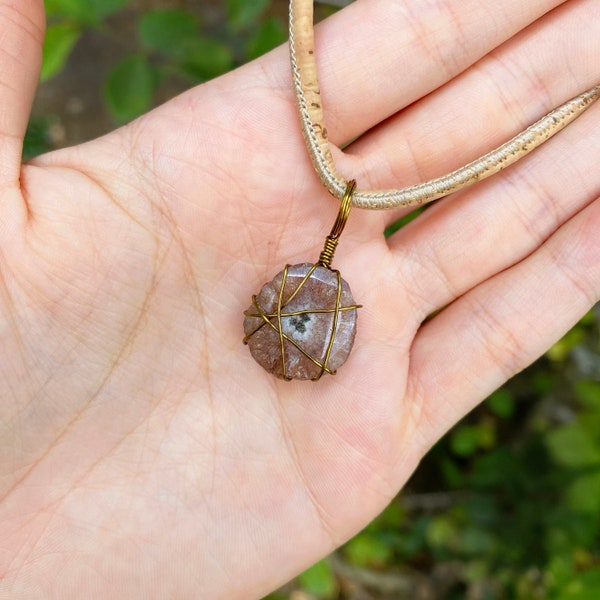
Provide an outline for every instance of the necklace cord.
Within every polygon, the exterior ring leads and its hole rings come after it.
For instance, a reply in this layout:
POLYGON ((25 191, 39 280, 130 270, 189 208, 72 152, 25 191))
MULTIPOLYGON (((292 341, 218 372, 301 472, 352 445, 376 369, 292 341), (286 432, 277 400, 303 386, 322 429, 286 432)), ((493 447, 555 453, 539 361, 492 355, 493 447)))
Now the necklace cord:
MULTIPOLYGON (((356 191, 352 195, 352 206, 369 209, 390 209, 424 204, 458 191, 486 178, 515 163, 560 131, 576 119, 600 98, 600 85, 596 85, 548 113, 538 121, 502 145, 481 157, 443 176, 422 183, 397 190, 356 191)), ((290 0, 289 25, 290 58, 293 82, 302 131, 313 166, 324 186, 336 198, 343 199, 349 185, 336 170, 329 143, 320 91, 315 54, 313 15, 313 0, 290 0)))

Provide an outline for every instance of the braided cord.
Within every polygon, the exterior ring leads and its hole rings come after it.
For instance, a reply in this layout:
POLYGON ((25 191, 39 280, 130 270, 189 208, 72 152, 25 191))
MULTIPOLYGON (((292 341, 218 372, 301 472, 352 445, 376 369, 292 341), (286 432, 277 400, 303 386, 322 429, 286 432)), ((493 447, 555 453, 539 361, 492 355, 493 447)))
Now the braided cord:
MULTIPOLYGON (((352 206, 369 209, 391 209, 402 206, 422 205, 465 188, 496 173, 521 159, 575 120, 600 98, 600 85, 593 87, 555 109, 507 142, 483 156, 448 174, 422 183, 397 190, 356 191, 353 195, 352 206)), ((336 170, 329 144, 321 99, 315 55, 312 0, 290 0, 289 23, 290 57, 293 81, 302 130, 310 157, 320 180, 333 196, 342 200, 349 184, 336 170)))

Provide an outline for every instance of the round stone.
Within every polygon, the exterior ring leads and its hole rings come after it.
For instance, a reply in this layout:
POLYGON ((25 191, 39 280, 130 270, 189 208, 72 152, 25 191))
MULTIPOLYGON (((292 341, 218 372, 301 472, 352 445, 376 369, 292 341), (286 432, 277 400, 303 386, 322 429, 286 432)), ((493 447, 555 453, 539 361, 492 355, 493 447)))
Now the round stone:
POLYGON ((264 285, 245 314, 244 326, 245 340, 254 359, 271 374, 284 379, 317 380, 325 373, 335 374, 336 370, 345 362, 352 348, 356 331, 357 308, 348 285, 335 270, 307 263, 287 267, 276 275, 273 280, 264 285))

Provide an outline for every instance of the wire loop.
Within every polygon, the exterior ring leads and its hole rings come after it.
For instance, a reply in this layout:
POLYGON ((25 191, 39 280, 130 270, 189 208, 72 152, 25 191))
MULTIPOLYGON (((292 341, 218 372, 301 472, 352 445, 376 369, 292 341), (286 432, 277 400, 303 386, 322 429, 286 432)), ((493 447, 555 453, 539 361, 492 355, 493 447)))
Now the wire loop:
POLYGON ((329 235, 326 239, 324 248, 320 256, 318 264, 330 269, 339 240, 347 222, 352 206, 352 200, 354 191, 356 187, 356 180, 351 180, 347 185, 337 218, 329 235))

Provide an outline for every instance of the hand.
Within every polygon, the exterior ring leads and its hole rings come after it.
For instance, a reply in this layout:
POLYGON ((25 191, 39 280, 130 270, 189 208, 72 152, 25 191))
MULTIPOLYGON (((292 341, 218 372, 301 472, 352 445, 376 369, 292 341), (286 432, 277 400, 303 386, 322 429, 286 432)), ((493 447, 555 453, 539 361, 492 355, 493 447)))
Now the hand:
MULTIPOLYGON (((354 352, 338 374, 315 383, 278 381, 257 366, 242 343, 242 315, 254 293, 285 264, 316 260, 338 208, 314 176, 299 131, 284 47, 231 74, 186 93, 126 127, 94 142, 46 155, 20 167, 21 146, 39 70, 43 23, 42 0, 0 0, 0 405, 0 597, 19 599, 194 598, 235 600, 261 597, 346 540, 378 513, 400 489, 430 445, 502 382, 537 358, 598 300, 600 290, 599 105, 529 158, 483 184, 440 202, 387 241, 381 232, 403 213, 353 212, 335 260, 362 308, 354 352), (444 307, 443 311, 423 325, 425 317, 444 307)), ((600 12, 597 0, 522 0, 415 3, 361 0, 323 24, 317 35, 322 88, 332 142, 340 145, 363 135, 335 159, 341 172, 364 188, 399 187, 450 171, 505 140, 548 110, 596 83, 600 12)))

